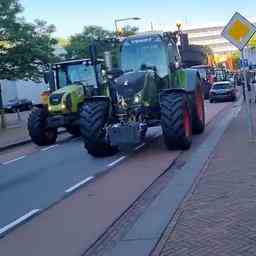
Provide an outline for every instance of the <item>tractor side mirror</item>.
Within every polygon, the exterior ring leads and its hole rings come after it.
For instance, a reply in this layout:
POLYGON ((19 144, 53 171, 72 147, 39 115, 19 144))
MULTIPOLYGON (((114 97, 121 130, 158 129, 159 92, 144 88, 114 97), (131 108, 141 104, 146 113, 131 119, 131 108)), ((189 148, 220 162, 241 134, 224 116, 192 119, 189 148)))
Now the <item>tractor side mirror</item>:
POLYGON ((44 77, 45 83, 49 84, 49 88, 51 92, 52 92, 56 90, 55 79, 54 75, 54 71, 50 70, 52 71, 49 71, 44 73, 44 77))

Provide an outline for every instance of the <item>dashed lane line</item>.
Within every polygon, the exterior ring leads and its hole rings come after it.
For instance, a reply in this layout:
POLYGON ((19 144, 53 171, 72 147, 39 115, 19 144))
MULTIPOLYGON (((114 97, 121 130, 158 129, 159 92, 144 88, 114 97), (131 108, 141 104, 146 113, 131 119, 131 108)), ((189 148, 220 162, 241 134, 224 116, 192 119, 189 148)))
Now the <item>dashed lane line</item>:
POLYGON ((25 158, 26 158, 26 155, 22 155, 24 156, 21 156, 17 158, 7 161, 2 163, 2 165, 8 165, 12 163, 16 162, 25 158))
POLYGON ((125 156, 123 156, 118 159, 107 165, 108 168, 115 166, 117 164, 122 161, 127 157, 125 156))
POLYGON ((147 143, 144 143, 140 145, 135 148, 134 151, 137 151, 144 147, 146 144, 147 143))
POLYGON ((41 151, 47 151, 55 148, 59 146, 57 143, 56 145, 54 145, 44 148, 41 149, 41 151))
POLYGON ((34 209, 32 210, 21 217, 10 223, 2 228, 0 228, 0 236, 12 229, 16 226, 24 222, 39 212, 40 212, 40 209, 34 209))
POLYGON ((70 193, 76 190, 87 183, 93 179, 94 179, 94 176, 91 176, 81 181, 75 185, 71 187, 66 190, 65 189, 65 193, 70 193))

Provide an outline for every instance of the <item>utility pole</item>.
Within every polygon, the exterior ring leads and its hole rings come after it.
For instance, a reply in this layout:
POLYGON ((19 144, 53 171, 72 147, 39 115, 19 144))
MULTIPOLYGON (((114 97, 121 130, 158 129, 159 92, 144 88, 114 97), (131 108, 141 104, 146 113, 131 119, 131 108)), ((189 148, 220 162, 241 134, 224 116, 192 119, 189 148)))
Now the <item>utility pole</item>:
POLYGON ((247 113, 247 117, 249 132, 249 138, 250 142, 254 142, 255 138, 255 130, 253 117, 252 110, 252 104, 253 100, 252 93, 252 86, 248 80, 247 77, 247 72, 245 62, 244 48, 242 49, 241 50, 242 70, 244 81, 245 91, 246 97, 245 102, 246 100, 247 113))

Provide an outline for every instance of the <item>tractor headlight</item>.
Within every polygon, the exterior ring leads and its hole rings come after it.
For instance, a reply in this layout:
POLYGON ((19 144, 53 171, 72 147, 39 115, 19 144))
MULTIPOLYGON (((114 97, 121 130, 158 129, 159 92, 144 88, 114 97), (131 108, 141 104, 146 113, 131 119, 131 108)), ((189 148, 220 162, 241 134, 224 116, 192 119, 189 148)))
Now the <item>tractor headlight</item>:
POLYGON ((140 98, 137 94, 134 99, 134 101, 137 105, 140 101, 140 98))
POLYGON ((48 106, 48 110, 50 113, 53 109, 52 106, 48 106))
POLYGON ((139 104, 141 101, 141 94, 140 93, 138 94, 134 97, 134 102, 135 104, 139 104))
POLYGON ((66 105, 64 104, 62 104, 61 107, 62 110, 65 110, 66 109, 66 105))

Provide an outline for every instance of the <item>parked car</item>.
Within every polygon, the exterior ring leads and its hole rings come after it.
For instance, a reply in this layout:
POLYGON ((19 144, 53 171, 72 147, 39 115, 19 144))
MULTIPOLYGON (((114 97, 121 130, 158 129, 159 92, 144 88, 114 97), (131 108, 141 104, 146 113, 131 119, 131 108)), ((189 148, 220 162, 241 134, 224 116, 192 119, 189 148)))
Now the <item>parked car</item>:
POLYGON ((210 91, 210 103, 212 103, 216 101, 221 101, 228 100, 235 101, 237 97, 236 96, 236 88, 232 82, 228 81, 224 81, 222 82, 218 82, 214 83, 210 91))
POLYGON ((9 100, 7 104, 4 107, 5 111, 8 113, 13 113, 18 111, 27 111, 32 109, 33 105, 32 101, 31 101, 27 99, 12 99, 14 100, 9 100))

